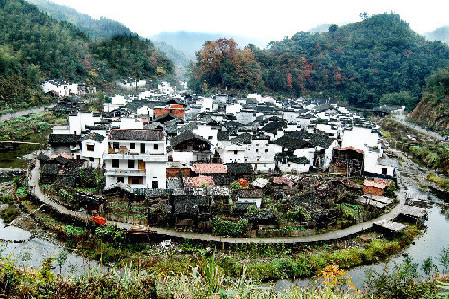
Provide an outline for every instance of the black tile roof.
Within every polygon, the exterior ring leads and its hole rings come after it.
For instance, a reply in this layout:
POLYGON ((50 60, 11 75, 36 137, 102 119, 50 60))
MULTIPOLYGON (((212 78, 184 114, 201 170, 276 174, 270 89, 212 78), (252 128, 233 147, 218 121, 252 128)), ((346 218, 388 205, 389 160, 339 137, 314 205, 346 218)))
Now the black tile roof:
POLYGON ((161 141, 164 139, 164 135, 163 131, 157 130, 134 129, 112 129, 109 135, 109 140, 127 140, 150 141, 161 141))
POLYGON ((245 133, 241 134, 236 137, 231 139, 231 143, 236 144, 251 144, 252 136, 252 135, 248 133, 245 133))
POLYGON ((210 145, 210 142, 202 137, 193 133, 194 132, 189 131, 185 131, 180 134, 176 136, 173 137, 170 141, 171 146, 174 147, 186 141, 191 140, 196 140, 201 141, 210 145))
POLYGON ((105 138, 103 135, 99 134, 94 132, 94 133, 89 134, 83 137, 83 140, 93 140, 98 142, 102 142, 105 138))
POLYGON ((252 165, 248 163, 228 163, 227 166, 228 174, 231 175, 238 175, 253 174, 254 172, 252 165))
POLYGON ((50 134, 49 137, 49 143, 52 144, 75 144, 80 141, 80 137, 81 138, 79 135, 69 134, 50 134))
POLYGON ((229 132, 227 131, 218 131, 217 136, 217 140, 220 141, 228 141, 229 139, 229 132))

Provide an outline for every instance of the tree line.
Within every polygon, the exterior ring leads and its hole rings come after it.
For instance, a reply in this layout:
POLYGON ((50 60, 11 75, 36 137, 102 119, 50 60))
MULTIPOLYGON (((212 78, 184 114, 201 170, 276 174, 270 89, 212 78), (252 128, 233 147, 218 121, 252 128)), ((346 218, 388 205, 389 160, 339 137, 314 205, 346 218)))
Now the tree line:
POLYGON ((405 103, 412 110, 421 96, 426 77, 437 70, 449 66, 449 47, 441 42, 430 42, 410 29, 409 25, 396 14, 381 14, 369 17, 364 15, 363 21, 342 26, 330 25, 328 32, 319 33, 299 32, 289 38, 269 43, 267 49, 260 49, 250 43, 242 50, 238 48, 234 41, 223 39, 207 43, 196 53, 196 60, 191 66, 189 85, 195 92, 203 92, 210 89, 242 90, 277 93, 289 96, 307 96, 325 98, 330 97, 354 106, 371 108, 379 104, 382 97, 382 103, 394 103, 406 96, 405 103))

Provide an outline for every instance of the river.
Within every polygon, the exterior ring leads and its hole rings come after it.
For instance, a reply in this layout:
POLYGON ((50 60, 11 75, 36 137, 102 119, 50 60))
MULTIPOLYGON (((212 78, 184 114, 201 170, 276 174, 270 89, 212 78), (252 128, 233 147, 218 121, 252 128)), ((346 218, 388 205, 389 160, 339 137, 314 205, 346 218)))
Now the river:
MULTIPOLYGON (((12 259, 17 266, 33 268, 38 269, 47 258, 57 258, 62 251, 64 251, 63 247, 58 244, 39 238, 33 237, 31 233, 22 229, 12 226, 5 226, 0 218, 0 257, 12 259)), ((67 259, 59 268, 57 261, 53 261, 54 272, 68 276, 75 275, 77 276, 96 271, 105 271, 106 267, 102 267, 95 261, 89 260, 72 252, 67 252, 67 259)))

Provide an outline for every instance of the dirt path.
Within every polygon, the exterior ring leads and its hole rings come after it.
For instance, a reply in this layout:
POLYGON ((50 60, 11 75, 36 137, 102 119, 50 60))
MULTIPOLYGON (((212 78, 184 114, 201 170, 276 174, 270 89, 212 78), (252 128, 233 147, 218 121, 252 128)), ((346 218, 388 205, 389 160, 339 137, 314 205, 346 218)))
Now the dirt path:
POLYGON ((0 116, 0 121, 3 121, 11 118, 15 118, 29 114, 33 114, 41 112, 47 109, 51 108, 55 106, 55 104, 53 104, 51 105, 45 106, 37 108, 29 109, 12 113, 8 113, 1 115, 0 116))
MULTIPOLYGON (((209 241, 234 244, 249 243, 283 243, 287 244, 298 243, 307 243, 321 241, 328 241, 335 240, 354 235, 366 230, 372 228, 374 223, 385 220, 392 220, 400 214, 401 210, 405 203, 406 193, 401 184, 401 188, 398 196, 400 200, 399 204, 388 213, 380 217, 366 222, 360 223, 345 229, 328 232, 323 234, 299 237, 281 238, 234 238, 215 236, 209 234, 205 234, 184 232, 180 232, 162 228, 153 227, 149 227, 150 230, 159 235, 170 237, 182 238, 196 240, 209 241)), ((40 167, 40 161, 36 159, 36 165, 30 173, 28 185, 31 191, 41 202, 51 207, 58 212, 78 219, 84 221, 90 221, 92 217, 85 213, 70 210, 54 201, 42 192, 38 184, 40 167)), ((109 221, 108 223, 115 225, 119 228, 129 230, 132 226, 132 224, 120 222, 109 221)))

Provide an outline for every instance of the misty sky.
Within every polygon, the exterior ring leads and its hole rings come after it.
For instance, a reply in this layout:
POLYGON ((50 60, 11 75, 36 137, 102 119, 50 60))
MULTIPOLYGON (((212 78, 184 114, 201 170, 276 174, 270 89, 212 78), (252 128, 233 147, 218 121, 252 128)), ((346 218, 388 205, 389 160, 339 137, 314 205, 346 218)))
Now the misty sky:
POLYGON ((392 11, 401 15, 402 19, 409 23, 412 29, 419 33, 432 31, 436 28, 449 24, 449 1, 439 0, 416 1, 412 0, 324 0, 320 1, 286 0, 271 1, 261 0, 227 0, 223 1, 205 0, 108 0, 50 0, 50 1, 72 7, 80 12, 88 14, 96 18, 103 16, 119 21, 141 36, 149 37, 160 32, 169 31, 178 31, 217 32, 249 37, 264 42, 281 39, 285 36, 290 36, 299 31, 306 31, 320 24, 333 23, 337 24, 360 21, 360 13, 367 11, 368 15, 392 11))

